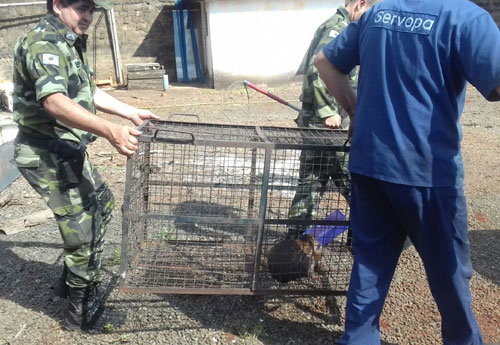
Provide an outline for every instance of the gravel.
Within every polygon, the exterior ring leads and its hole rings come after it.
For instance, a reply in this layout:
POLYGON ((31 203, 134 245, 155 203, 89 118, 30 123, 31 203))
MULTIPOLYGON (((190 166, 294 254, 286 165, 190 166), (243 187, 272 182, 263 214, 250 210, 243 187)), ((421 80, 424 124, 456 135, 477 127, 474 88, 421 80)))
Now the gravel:
MULTIPOLYGON (((62 270, 60 237, 54 219, 46 222, 10 236, 0 235, 0 344, 149 344, 284 344, 332 344, 341 336, 343 328, 345 297, 276 296, 258 296, 126 294, 114 289, 108 301, 108 316, 116 322, 107 324, 103 329, 86 333, 64 331, 60 325, 66 304, 54 296, 51 287, 62 270), (119 322, 125 314, 127 320, 119 322)), ((477 91, 470 89, 463 118, 464 132, 463 150, 466 169, 466 193, 468 198, 470 233, 474 274, 471 281, 473 308, 487 343, 500 343, 500 308, 500 268, 498 263, 500 248, 500 168, 500 105, 483 101, 477 91)), ((294 111, 249 90, 249 102, 245 90, 236 88, 220 91, 174 86, 168 92, 112 91, 115 96, 127 102, 153 108, 163 119, 171 112, 186 112, 200 114, 202 121, 268 125, 293 125, 294 111)), ((402 254, 380 322, 383 344, 440 344, 440 318, 427 284, 423 267, 414 249, 410 248, 402 254)), ((124 190, 125 160, 100 138, 90 149, 92 159, 112 186, 118 205, 109 232, 105 254, 105 271, 116 274, 118 267, 113 259, 121 244, 121 206, 124 190)), ((0 209, 0 220, 19 217, 45 209, 44 203, 21 178, 0 193, 0 199, 13 195, 10 203, 0 209)), ((270 90, 297 105, 300 85, 288 85, 270 90)))

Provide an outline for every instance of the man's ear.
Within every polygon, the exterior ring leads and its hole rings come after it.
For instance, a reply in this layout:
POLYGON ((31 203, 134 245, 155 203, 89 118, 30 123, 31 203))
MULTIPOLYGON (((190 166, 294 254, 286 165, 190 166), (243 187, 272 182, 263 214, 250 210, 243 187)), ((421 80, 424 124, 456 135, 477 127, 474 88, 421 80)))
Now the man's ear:
POLYGON ((57 16, 61 14, 61 8, 63 7, 60 1, 61 0, 53 0, 53 13, 57 15, 57 16))

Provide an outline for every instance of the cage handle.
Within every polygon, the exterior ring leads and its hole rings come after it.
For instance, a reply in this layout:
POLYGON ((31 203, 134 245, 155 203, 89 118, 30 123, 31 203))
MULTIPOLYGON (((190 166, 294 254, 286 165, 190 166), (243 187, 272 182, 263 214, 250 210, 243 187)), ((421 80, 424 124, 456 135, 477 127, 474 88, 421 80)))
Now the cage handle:
POLYGON ((151 127, 149 128, 154 128, 154 126, 153 121, 152 123, 150 119, 146 119, 148 120, 144 120, 137 128, 138 131, 142 131, 143 128, 147 126, 151 127))
POLYGON ((167 118, 167 121, 172 119, 173 117, 178 116, 196 117, 198 123, 199 121, 200 123, 199 115, 195 114, 181 113, 172 113, 174 114, 170 114, 167 118))
POLYGON ((191 136, 191 139, 186 139, 184 140, 180 139, 176 139, 178 142, 183 143, 194 143, 195 138, 193 134, 189 132, 176 130, 168 129, 164 129, 155 128, 154 131, 152 138, 157 140, 157 136, 160 131, 170 132, 174 133, 185 134, 191 136))

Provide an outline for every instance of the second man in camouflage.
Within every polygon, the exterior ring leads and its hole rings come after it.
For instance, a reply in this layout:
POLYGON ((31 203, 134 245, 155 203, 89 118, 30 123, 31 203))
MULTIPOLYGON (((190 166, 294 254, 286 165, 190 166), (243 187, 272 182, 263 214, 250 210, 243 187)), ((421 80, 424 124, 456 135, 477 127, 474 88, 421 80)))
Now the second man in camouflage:
MULTIPOLYGON (((354 0, 345 7, 339 7, 334 15, 319 26, 316 31, 297 73, 304 75, 301 97, 302 107, 296 120, 299 127, 327 128, 336 129, 347 129, 349 125, 349 117, 329 92, 325 84, 321 79, 314 64, 314 60, 318 52, 345 29, 350 22, 358 20, 364 12, 380 0, 354 0)), ((341 193, 349 203, 349 192, 350 188, 347 167, 348 153, 328 151, 322 152, 307 150, 302 150, 300 160, 299 185, 289 210, 289 220, 306 220, 311 219, 315 216, 324 192, 330 179, 340 188, 341 193)), ((289 225, 289 238, 296 238, 306 230, 303 225, 289 225)), ((357 84, 357 70, 352 70, 349 76, 353 89, 357 84)))

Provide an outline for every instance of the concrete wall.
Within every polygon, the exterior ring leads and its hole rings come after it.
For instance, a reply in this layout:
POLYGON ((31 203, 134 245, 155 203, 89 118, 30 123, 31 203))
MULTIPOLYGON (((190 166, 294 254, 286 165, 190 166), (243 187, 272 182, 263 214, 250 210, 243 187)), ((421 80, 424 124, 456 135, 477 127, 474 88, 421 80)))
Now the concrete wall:
MULTIPOLYGON (((302 81, 295 74, 317 26, 333 14, 339 5, 344 5, 345 0, 312 0, 308 1, 286 0, 255 0, 251 1, 241 0, 204 0, 203 7, 207 22, 206 43, 206 60, 207 72, 215 88, 227 88, 236 83, 241 83, 245 78, 260 84, 268 84, 281 83, 285 81, 302 81)), ((500 0, 476 0, 475 2, 490 12, 500 27, 500 0)))
POLYGON ((209 37, 207 44, 209 50, 207 55, 211 58, 215 88, 222 88, 227 87, 233 83, 248 79, 256 83, 263 83, 270 84, 294 79, 296 71, 312 38, 314 32, 318 25, 335 13, 337 7, 344 4, 344 0, 327 0, 301 1, 285 0, 281 1, 261 0, 248 1, 242 0, 225 1, 221 0, 206 0, 206 9, 209 37))

